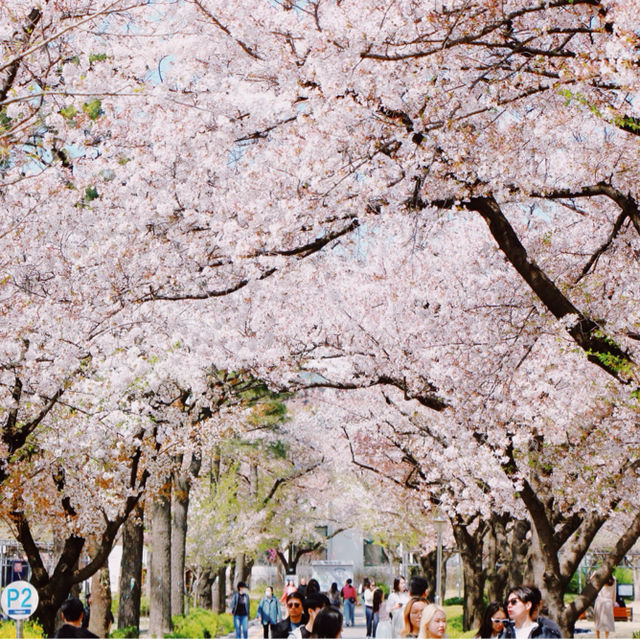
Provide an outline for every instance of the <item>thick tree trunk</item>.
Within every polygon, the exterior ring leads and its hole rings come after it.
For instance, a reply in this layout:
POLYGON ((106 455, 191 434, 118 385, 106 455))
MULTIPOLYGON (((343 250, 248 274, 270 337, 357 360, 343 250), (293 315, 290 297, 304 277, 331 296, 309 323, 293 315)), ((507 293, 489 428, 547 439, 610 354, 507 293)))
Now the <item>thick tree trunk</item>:
POLYGON ((484 596, 485 574, 483 567, 483 546, 486 524, 482 521, 478 522, 473 533, 469 532, 470 527, 466 522, 454 521, 452 526, 458 550, 462 561, 464 592, 463 619, 463 630, 466 631, 470 629, 479 627, 484 609, 484 596))
POLYGON ((46 636, 50 636, 55 632, 55 628, 61 624, 61 618, 59 614, 60 606, 72 591, 78 582, 75 576, 78 571, 78 562, 85 546, 85 539, 77 537, 59 538, 54 539, 54 550, 56 559, 51 577, 46 570, 39 551, 31 533, 29 523, 25 518, 18 521, 18 532, 17 539, 22 544, 33 572, 31 582, 38 590, 39 598, 39 604, 34 618, 42 626, 46 636))
POLYGON ((91 588, 90 609, 89 630, 99 637, 108 637, 112 621, 111 610, 111 599, 110 576, 108 562, 107 560, 103 567, 94 574, 91 579, 91 588))
POLYGON ((286 575, 296 574, 297 570, 297 566, 302 556, 315 551, 322 547, 322 542, 315 542, 312 546, 304 548, 299 548, 296 550, 294 544, 290 544, 285 556, 281 550, 277 550, 277 556, 284 568, 286 575))
POLYGON ((250 584, 251 573, 254 564, 254 560, 249 555, 245 555, 244 559, 242 575, 242 579, 245 583, 250 584))
POLYGON ((140 503, 136 508, 123 527, 121 569, 119 585, 120 597, 118 615, 118 629, 133 627, 139 629, 140 619, 140 606, 142 582, 142 566, 144 542, 143 538, 144 530, 144 508, 140 503))
POLYGON ((428 582, 428 586, 426 594, 429 601, 435 601, 436 580, 437 562, 437 552, 435 550, 420 556, 418 559, 421 569, 421 575, 425 577, 428 582))
POLYGON ((189 496, 192 477, 197 476, 200 469, 200 458, 193 457, 187 469, 175 474, 173 480, 172 503, 171 554, 171 615, 184 615, 185 584, 184 579, 188 509, 189 505, 189 496))
POLYGON ((149 635, 153 637, 163 637, 165 632, 169 632, 171 628, 171 509, 170 480, 166 482, 165 492, 154 499, 152 507, 152 543, 150 587, 150 606, 149 635))
POLYGON ((514 520, 509 517, 496 517, 491 520, 487 538, 485 543, 487 550, 487 557, 485 569, 486 576, 488 601, 504 601, 508 588, 530 582, 535 583, 535 580, 527 578, 530 571, 528 554, 531 543, 528 535, 530 528, 529 522, 525 520, 514 520))
POLYGON ((212 609, 212 586, 215 578, 215 574, 212 569, 204 569, 198 577, 194 595, 194 599, 197 607, 208 609, 212 609))
MULTIPOLYGON (((529 513, 532 525, 531 556, 534 576, 542 591, 544 603, 550 616, 557 622, 565 636, 573 636, 575 624, 580 615, 592 602, 616 566, 640 536, 640 512, 637 513, 625 531, 619 538, 581 593, 570 604, 564 605, 564 591, 596 535, 608 519, 607 515, 589 511, 577 512, 564 516, 554 508, 553 494, 548 485, 550 481, 544 473, 538 472, 523 481, 520 495, 529 513)), ((507 447, 508 462, 503 467, 507 476, 513 475, 518 468, 512 446, 507 447)), ((531 442, 529 451, 532 456, 545 445, 541 437, 531 442)), ((609 507, 612 511, 617 503, 614 497, 609 507)))
MULTIPOLYGON (((106 520, 95 544, 96 552, 80 567, 79 560, 85 548, 85 538, 71 535, 64 540, 60 555, 54 566, 47 568, 32 533, 29 521, 24 512, 18 510, 11 513, 12 521, 16 534, 16 539, 21 543, 32 571, 31 583, 39 592, 39 605, 34 617, 42 626, 45 634, 49 636, 54 633, 57 613, 61 605, 75 586, 89 579, 108 559, 120 527, 135 507, 148 477, 148 472, 137 473, 143 448, 139 446, 130 458, 132 473, 130 486, 131 494, 127 497, 123 511, 114 519, 106 520)), ((74 512, 68 497, 64 495, 64 472, 59 472, 53 477, 61 494, 61 504, 65 512, 70 514, 74 512)))

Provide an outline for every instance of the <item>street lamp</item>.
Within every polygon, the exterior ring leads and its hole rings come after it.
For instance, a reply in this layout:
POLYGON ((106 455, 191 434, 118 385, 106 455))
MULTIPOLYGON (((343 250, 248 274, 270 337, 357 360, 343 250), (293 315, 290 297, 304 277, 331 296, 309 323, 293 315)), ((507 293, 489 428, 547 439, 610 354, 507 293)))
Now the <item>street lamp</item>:
POLYGON ((446 525, 447 521, 446 517, 441 512, 439 508, 437 508, 433 518, 433 524, 436 530, 437 536, 436 572, 436 584, 435 603, 440 605, 442 604, 441 597, 442 586, 441 582, 442 576, 442 534, 446 525))

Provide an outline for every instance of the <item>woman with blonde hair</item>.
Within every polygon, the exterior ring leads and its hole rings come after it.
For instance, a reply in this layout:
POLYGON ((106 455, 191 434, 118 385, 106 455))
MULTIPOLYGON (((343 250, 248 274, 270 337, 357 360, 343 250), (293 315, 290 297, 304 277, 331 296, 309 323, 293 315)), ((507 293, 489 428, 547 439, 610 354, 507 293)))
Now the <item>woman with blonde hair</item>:
POLYGON ((444 609, 440 606, 436 604, 428 604, 423 610, 420 622, 419 629, 418 639, 441 639, 445 636, 446 628, 446 614, 444 609))

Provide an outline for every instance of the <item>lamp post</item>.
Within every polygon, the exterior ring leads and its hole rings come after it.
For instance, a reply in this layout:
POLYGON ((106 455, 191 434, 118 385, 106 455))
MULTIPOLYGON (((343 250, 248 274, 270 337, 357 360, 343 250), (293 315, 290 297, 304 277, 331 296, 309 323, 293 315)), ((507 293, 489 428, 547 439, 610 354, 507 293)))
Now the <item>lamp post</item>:
POLYGON ((442 585, 441 581, 442 577, 442 536, 447 520, 438 507, 433 518, 433 524, 436 530, 437 536, 436 573, 436 584, 435 603, 440 605, 442 604, 441 597, 442 585))

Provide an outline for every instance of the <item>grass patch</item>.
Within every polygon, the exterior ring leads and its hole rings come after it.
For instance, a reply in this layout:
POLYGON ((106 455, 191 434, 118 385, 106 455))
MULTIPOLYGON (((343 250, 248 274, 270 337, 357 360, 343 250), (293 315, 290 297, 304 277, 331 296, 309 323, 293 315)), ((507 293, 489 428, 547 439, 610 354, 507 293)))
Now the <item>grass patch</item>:
POLYGON ((445 605, 444 608, 446 613, 447 623, 446 635, 451 639, 465 638, 470 638, 474 637, 477 631, 477 627, 465 632, 462 631, 463 623, 463 609, 462 605, 457 604, 455 605, 445 605))

